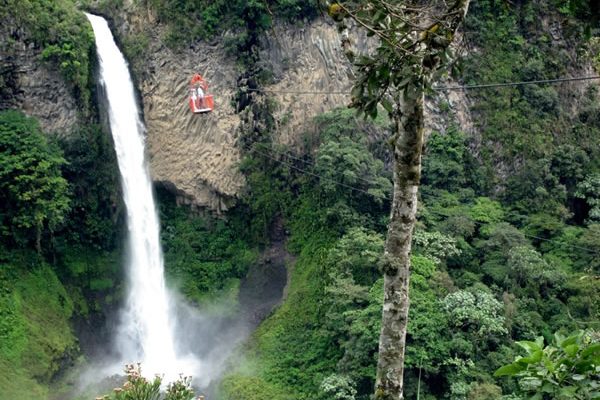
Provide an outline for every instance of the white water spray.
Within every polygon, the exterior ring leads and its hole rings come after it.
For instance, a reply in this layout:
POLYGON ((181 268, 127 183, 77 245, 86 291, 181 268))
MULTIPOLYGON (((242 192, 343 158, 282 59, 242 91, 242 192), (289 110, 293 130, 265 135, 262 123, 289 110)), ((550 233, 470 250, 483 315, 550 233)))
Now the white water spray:
POLYGON ((197 369, 193 357, 177 357, 174 335, 174 324, 171 320, 172 312, 164 278, 163 258, 159 238, 159 224, 144 149, 144 126, 140 120, 133 87, 126 61, 115 43, 107 23, 102 17, 86 14, 93 28, 100 67, 101 81, 105 89, 108 105, 110 126, 116 149, 127 215, 129 260, 127 268, 129 282, 127 303, 122 318, 117 344, 122 357, 120 363, 141 362, 144 375, 151 376, 156 373, 165 374, 168 380, 180 373, 190 374, 197 369))

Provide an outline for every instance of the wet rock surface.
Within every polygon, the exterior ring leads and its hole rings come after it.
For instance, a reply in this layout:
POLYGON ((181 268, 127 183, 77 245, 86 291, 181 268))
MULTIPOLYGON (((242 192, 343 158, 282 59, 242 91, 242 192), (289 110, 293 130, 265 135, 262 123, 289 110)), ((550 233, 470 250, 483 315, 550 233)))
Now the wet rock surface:
POLYGON ((41 49, 29 40, 25 32, 10 21, 3 21, 0 27, 0 110, 9 109, 19 109, 26 114, 37 118, 43 130, 48 133, 64 137, 69 134, 79 122, 78 113, 78 105, 70 87, 65 81, 58 70, 48 63, 41 61, 41 49))

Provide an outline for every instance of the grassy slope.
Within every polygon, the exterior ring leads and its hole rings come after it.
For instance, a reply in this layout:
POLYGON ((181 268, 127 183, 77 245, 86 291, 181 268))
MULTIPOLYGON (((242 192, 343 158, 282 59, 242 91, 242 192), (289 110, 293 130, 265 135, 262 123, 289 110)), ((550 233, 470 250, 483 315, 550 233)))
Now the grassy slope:
POLYGON ((77 341, 70 326, 69 320, 73 313, 73 303, 64 287, 47 264, 38 263, 26 269, 18 260, 0 264, 0 277, 1 282, 0 309, 1 316, 0 323, 0 398, 13 400, 45 398, 47 391, 46 384, 61 367, 62 361, 70 358, 78 349, 77 341))

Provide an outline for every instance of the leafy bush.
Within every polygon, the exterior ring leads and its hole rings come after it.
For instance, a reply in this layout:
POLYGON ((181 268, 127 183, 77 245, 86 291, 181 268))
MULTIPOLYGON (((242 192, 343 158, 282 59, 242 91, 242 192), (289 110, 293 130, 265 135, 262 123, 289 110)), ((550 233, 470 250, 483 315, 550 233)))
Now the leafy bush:
POLYGON ((444 134, 437 132, 432 132, 426 143, 425 153, 423 159, 423 163, 422 184, 434 187, 438 189, 455 190, 464 186, 467 182, 465 167, 467 155, 466 139, 463 133, 455 129, 450 129, 444 134))
POLYGON ((503 334, 507 332, 504 323, 504 318, 502 315, 503 305, 490 294, 479 290, 471 291, 460 290, 446 296, 442 302, 443 307, 449 315, 449 320, 452 324, 465 330, 471 330, 481 337, 492 335, 503 334))
POLYGON ((570 399, 585 400, 598 398, 600 394, 600 343, 590 335, 580 331, 568 337, 556 333, 551 344, 544 346, 544 337, 539 337, 534 341, 519 341, 515 343, 527 352, 525 357, 518 356, 513 363, 504 366, 495 371, 495 376, 514 376, 518 379, 520 392, 532 399, 547 400, 565 400, 570 399))
POLYGON ((250 248, 247 243, 238 236, 234 228, 225 221, 210 216, 202 217, 189 210, 176 206, 174 197, 161 189, 158 196, 161 221, 161 237, 164 249, 166 274, 170 281, 178 286, 183 294, 195 302, 205 302, 224 291, 237 289, 237 283, 245 274, 252 263, 256 261, 257 254, 255 250, 250 248))
POLYGON ((165 392, 161 394, 162 377, 157 375, 151 380, 142 376, 140 364, 127 364, 125 370, 127 380, 122 386, 114 389, 112 395, 106 395, 99 398, 105 400, 191 400, 195 397, 194 392, 191 387, 191 377, 181 377, 175 381, 168 383, 165 392))
POLYGON ((98 250, 110 251, 116 247, 122 231, 120 215, 124 208, 120 194, 119 177, 116 156, 109 132, 103 131, 99 125, 91 124, 75 130, 60 142, 61 146, 64 150, 64 156, 67 162, 62 167, 63 176, 69 183, 69 190, 71 194, 71 206, 57 245, 63 249, 72 247, 75 243, 98 250))
POLYGON ((367 197, 363 201, 370 201, 380 205, 388 199, 392 189, 391 181, 383 176, 383 162, 374 158, 372 154, 366 150, 365 145, 356 142, 348 138, 342 138, 338 141, 331 140, 325 142, 319 147, 315 165, 315 171, 320 177, 320 185, 328 195, 343 195, 350 192, 352 197, 360 199, 367 197), (347 191, 348 187, 357 188, 361 191, 347 191))
POLYGON ((335 374, 332 374, 325 378, 320 385, 320 389, 324 395, 323 399, 344 400, 355 400, 356 392, 352 381, 349 377, 335 374))
POLYGON ((228 29, 237 29, 244 27, 249 31, 255 31, 262 32, 270 27, 274 16, 285 20, 292 21, 316 15, 316 4, 300 0, 271 0, 265 1, 219 0, 215 1, 173 0, 162 1, 156 0, 150 0, 149 4, 157 11, 159 18, 168 23, 170 30, 166 39, 169 44, 174 47, 182 46, 196 40, 209 38, 228 29))
POLYGON ((600 172, 586 176, 584 180, 577 185, 575 197, 582 199, 585 201, 589 209, 588 214, 588 222, 600 222, 600 172))
POLYGON ((22 244, 35 243, 36 249, 41 252, 42 231, 47 228, 51 232, 55 231, 63 221, 69 209, 68 183, 61 175, 60 168, 65 162, 61 152, 57 147, 49 143, 35 120, 17 111, 2 111, 0 116, 0 234, 22 244))
POLYGON ((36 44, 41 50, 41 59, 52 62, 62 73, 66 80, 72 84, 76 94, 85 110, 89 110, 91 98, 90 88, 91 82, 91 60, 93 56, 94 38, 91 27, 83 13, 77 9, 75 0, 6 0, 0 10, 0 17, 11 25, 22 29, 29 34, 27 40, 36 44))

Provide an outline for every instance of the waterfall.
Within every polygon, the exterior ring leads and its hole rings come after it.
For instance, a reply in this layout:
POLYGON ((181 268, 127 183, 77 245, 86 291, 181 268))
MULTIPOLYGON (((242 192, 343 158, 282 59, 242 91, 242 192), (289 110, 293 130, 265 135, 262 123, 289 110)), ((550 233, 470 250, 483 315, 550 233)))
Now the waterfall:
POLYGON ((170 379, 180 373, 190 373, 191 361, 177 356, 174 336, 174 316, 164 278, 163 257, 159 237, 159 224, 144 147, 144 126, 141 120, 127 63, 116 44, 106 21, 102 17, 86 14, 93 28, 100 67, 100 78, 106 94, 111 132, 113 136, 121 178, 123 195, 127 211, 128 247, 127 273, 128 277, 128 294, 116 342, 122 358, 119 362, 141 362, 144 375, 151 376, 156 373, 164 374, 170 379))

